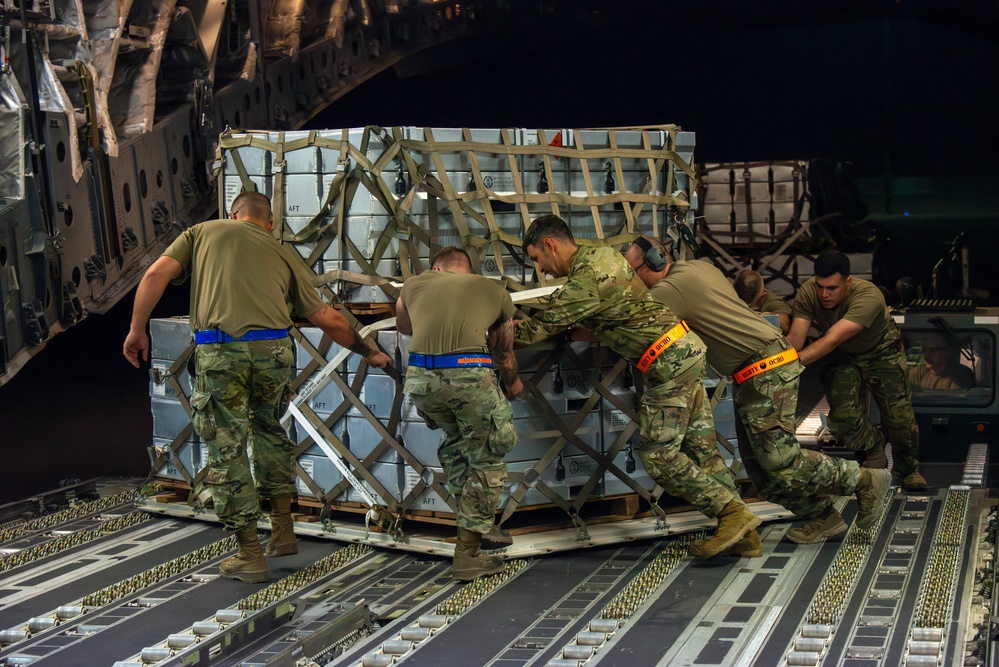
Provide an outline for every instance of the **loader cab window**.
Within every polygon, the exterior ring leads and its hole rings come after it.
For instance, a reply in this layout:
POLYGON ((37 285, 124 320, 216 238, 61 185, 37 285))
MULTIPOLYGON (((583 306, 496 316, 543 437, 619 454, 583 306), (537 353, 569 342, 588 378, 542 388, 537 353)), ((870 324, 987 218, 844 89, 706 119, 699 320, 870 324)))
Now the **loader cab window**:
POLYGON ((995 391, 995 340, 990 331, 956 330, 947 332, 936 330, 921 331, 907 331, 903 334, 906 351, 909 378, 913 396, 913 406, 953 406, 984 407, 992 404, 995 391))

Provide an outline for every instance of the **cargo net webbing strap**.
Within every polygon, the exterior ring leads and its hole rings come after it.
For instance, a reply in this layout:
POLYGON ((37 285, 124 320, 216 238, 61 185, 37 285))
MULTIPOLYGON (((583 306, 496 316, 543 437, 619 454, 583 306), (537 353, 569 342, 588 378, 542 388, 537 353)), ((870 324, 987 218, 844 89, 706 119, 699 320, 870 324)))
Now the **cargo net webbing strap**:
MULTIPOLYGON (((743 466, 741 460, 741 455, 738 451, 737 443, 730 442, 721 432, 716 429, 715 434, 716 444, 729 453, 732 457, 732 464, 730 468, 734 478, 738 479, 741 475, 743 471, 743 466)), ((719 378, 709 402, 710 411, 714 414, 718 405, 732 383, 729 376, 721 375, 712 367, 710 367, 712 371, 719 378)), ((737 413, 734 418, 739 421, 740 417, 737 413)))
MULTIPOLYGON (((463 141, 435 141, 432 129, 423 128, 424 140, 406 139, 403 128, 365 127, 359 145, 351 144, 347 128, 338 140, 313 131, 297 139, 271 141, 267 135, 250 133, 235 135, 226 130, 220 138, 214 168, 222 191, 225 159, 230 159, 244 190, 257 190, 238 151, 247 146, 273 154, 273 209, 276 235, 285 243, 316 243, 304 260, 311 270, 337 241, 337 256, 355 261, 365 275, 378 276, 377 268, 394 240, 398 241, 398 270, 402 279, 424 270, 421 258, 430 257, 440 246, 440 212, 445 207, 477 274, 485 258, 490 255, 504 278, 504 248, 518 263, 528 264, 520 252, 520 237, 499 227, 493 201, 515 207, 526 230, 533 216, 544 212, 562 213, 560 206, 588 208, 593 218, 595 239, 578 239, 586 245, 620 245, 632 241, 639 232, 637 221, 647 205, 653 210, 651 234, 661 236, 656 210, 664 205, 689 210, 687 199, 657 191, 659 175, 665 174, 665 193, 674 192, 674 171, 681 171, 694 182, 694 168, 672 150, 679 128, 669 125, 636 128, 607 128, 609 147, 585 148, 580 131, 574 131, 577 146, 564 146, 560 134, 549 138, 543 130, 537 130, 538 145, 515 145, 512 129, 500 130, 501 144, 473 141, 471 129, 462 129, 463 141), (306 147, 325 148, 340 156, 318 213, 301 229, 293 233, 284 223, 285 155, 306 147), (369 260, 345 233, 352 201, 359 190, 368 193, 389 214, 369 260), (480 168, 479 156, 505 156, 515 192, 499 192, 489 188, 480 168), (587 192, 582 195, 555 191, 540 182, 554 183, 554 160, 579 165, 587 192), (626 183, 622 159, 644 160, 649 172, 639 193, 606 185, 626 183), (540 156, 539 189, 545 192, 528 193, 516 161, 522 156, 540 156), (455 154, 466 156, 470 177, 462 189, 451 181, 443 157, 455 154), (624 212, 625 222, 611 231, 601 219, 600 206, 612 205, 624 212), (616 131, 641 131, 643 148, 618 148, 616 131), (605 162, 604 192, 596 190, 587 164, 591 159, 605 162), (415 223, 411 210, 421 194, 426 197, 427 230, 415 223), (367 154, 373 138, 385 149, 374 159, 367 154), (662 147, 654 148, 650 133, 661 132, 667 139, 662 147), (397 174, 392 185, 382 176, 387 173, 397 174)), ((389 279, 396 276, 380 276, 383 280, 373 282, 393 297, 398 292, 389 279)), ((322 277, 356 283, 355 276, 340 273, 322 277)), ((220 198, 220 215, 224 216, 225 200, 220 198)))

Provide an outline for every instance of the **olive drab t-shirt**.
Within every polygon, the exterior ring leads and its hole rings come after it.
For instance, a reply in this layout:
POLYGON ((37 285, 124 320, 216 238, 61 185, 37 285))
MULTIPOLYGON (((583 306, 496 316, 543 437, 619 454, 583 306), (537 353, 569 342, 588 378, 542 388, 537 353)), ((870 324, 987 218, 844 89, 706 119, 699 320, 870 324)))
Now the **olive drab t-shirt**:
POLYGON ((768 291, 764 297, 762 304, 757 308, 753 307, 752 310, 764 313, 784 314, 790 316, 792 315, 792 307, 781 295, 768 291))
POLYGON ((473 274, 445 271, 426 271, 406 280, 401 291, 401 298, 413 324, 413 333, 410 351, 424 354, 444 354, 453 352, 484 351, 488 349, 487 338, 489 330, 494 324, 512 319, 516 311, 509 293, 498 284, 488 278, 473 274))
POLYGON ((325 305, 310 281, 314 276, 300 259, 283 246, 265 230, 252 222, 228 219, 208 221, 194 226, 182 233, 163 253, 178 261, 185 271, 174 283, 179 284, 191 276, 191 303, 190 322, 192 330, 197 331, 217 328, 234 337, 240 337, 252 329, 287 329, 292 325, 291 313, 307 318, 320 310, 325 305))
POLYGON ((836 346, 838 350, 850 354, 862 354, 899 338, 898 330, 889 313, 881 291, 870 281, 854 277, 847 298, 835 309, 826 309, 819 301, 814 277, 806 281, 798 291, 794 306, 794 318, 809 319, 819 330, 824 335, 832 325, 843 318, 861 325, 864 329, 852 337, 836 346))
POLYGON ((739 297, 731 283, 717 268, 706 261, 675 261, 665 277, 651 288, 652 295, 685 321, 702 339, 707 347, 707 362, 722 375, 730 375, 741 368, 742 364, 781 336, 780 331, 750 309, 739 297))

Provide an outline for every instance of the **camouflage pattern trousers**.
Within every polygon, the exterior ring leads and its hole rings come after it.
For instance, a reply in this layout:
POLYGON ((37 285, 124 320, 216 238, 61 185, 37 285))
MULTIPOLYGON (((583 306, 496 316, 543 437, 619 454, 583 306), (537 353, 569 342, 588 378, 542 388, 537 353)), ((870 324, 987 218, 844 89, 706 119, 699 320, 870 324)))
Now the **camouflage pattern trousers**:
POLYGON ((894 470, 902 477, 918 470, 918 429, 912 409, 912 396, 904 350, 900 338, 867 353, 856 355, 834 352, 829 355, 821 376, 830 407, 827 426, 843 445, 857 452, 865 453, 884 444, 886 439, 891 442, 894 470), (866 387, 878 408, 884 433, 873 427, 867 406, 861 397, 867 398, 861 387, 866 387))
POLYGON ((204 484, 211 490, 215 511, 227 530, 234 531, 255 526, 261 515, 259 498, 290 496, 295 492, 293 446, 280 423, 291 396, 290 383, 294 357, 290 339, 283 339, 198 345, 196 349, 196 373, 195 386, 190 399, 194 429, 207 443, 210 461, 204 484), (253 475, 247 450, 248 440, 252 447, 253 475))
MULTIPOLYGON (((856 462, 830 457, 820 452, 801 449, 795 437, 795 415, 797 404, 799 380, 803 367, 797 360, 755 376, 734 388, 733 403, 738 419, 736 424, 740 454, 748 475, 757 490, 766 500, 783 506, 799 517, 807 519, 817 516, 833 504, 830 495, 853 495, 859 478, 859 466, 856 462)), ((767 348, 759 355, 760 359, 777 354, 782 347, 767 348)))
MULTIPOLYGON (((718 452, 711 409, 704 386, 705 358, 701 355, 694 365, 669 378, 660 366, 662 359, 657 360, 647 375, 646 391, 641 398, 639 409, 640 445, 638 452, 648 474, 671 495, 682 498, 710 517, 715 517, 732 499, 741 502, 732 474, 718 452)), ((694 334, 688 333, 684 339, 694 334)))
POLYGON ((493 526, 496 512, 507 477, 506 455, 517 444, 517 435, 512 416, 512 407, 501 391, 494 372, 488 368, 424 369, 410 365, 408 369, 404 388, 431 427, 444 429, 438 453, 451 494, 460 495, 457 517, 457 527, 486 535, 493 526))

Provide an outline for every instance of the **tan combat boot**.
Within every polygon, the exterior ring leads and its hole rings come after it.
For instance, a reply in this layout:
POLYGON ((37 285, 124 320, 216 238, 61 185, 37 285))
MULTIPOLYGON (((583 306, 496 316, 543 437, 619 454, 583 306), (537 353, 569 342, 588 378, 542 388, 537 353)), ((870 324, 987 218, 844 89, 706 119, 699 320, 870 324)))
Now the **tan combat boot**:
MULTIPOLYGON (((494 525, 486 535, 482 536, 481 548, 488 551, 493 550, 502 549, 512 545, 513 541, 512 535, 507 531, 498 526, 494 525)), ((461 493, 453 494, 456 507, 460 506, 461 498, 461 493)))
POLYGON ((271 510, 270 514, 271 528, 271 535, 264 553, 268 557, 281 557, 298 553, 297 539, 293 527, 293 521, 291 515, 291 504, 292 498, 288 496, 271 498, 271 510))
POLYGON ((901 481, 901 484, 904 490, 908 492, 921 492, 927 490, 928 485, 924 477, 917 471, 913 471, 913 472, 903 477, 901 481))
POLYGON ((799 528, 792 528, 788 530, 786 535, 790 541, 800 544, 813 544, 825 538, 834 536, 845 532, 848 528, 840 513, 830 506, 819 515, 808 520, 799 528))
POLYGON ((863 453, 861 466, 867 468, 880 469, 889 467, 885 449, 886 441, 886 436, 879 428, 879 439, 873 448, 863 453))
POLYGON ((866 529, 873 525, 881 513, 885 503, 885 497, 891 478, 891 472, 886 469, 861 468, 855 492, 858 503, 858 514, 856 520, 856 527, 866 529))
POLYGON ((730 557, 744 557, 748 558, 761 557, 763 554, 762 540, 760 534, 754 529, 749 532, 740 540, 719 555, 730 557))
POLYGON ((459 527, 457 541, 452 568, 452 579, 460 581, 467 581, 482 576, 494 574, 503 571, 505 567, 502 557, 485 555, 480 549, 483 535, 459 527))
POLYGON ((261 546, 257 538, 256 527, 239 530, 236 534, 239 549, 236 555, 223 560, 220 565, 220 573, 222 577, 250 583, 256 583, 268 581, 267 567, 261 546))
POLYGON ((491 550, 502 549, 512 545, 513 541, 512 535, 507 531, 495 525, 490 530, 490 532, 482 536, 481 548, 485 550, 491 550))
POLYGON ((759 526, 763 522, 749 510, 744 503, 732 500, 717 514, 718 526, 713 537, 709 540, 699 540, 692 543, 691 550, 692 555, 708 558, 723 552, 741 540, 745 535, 759 526))

